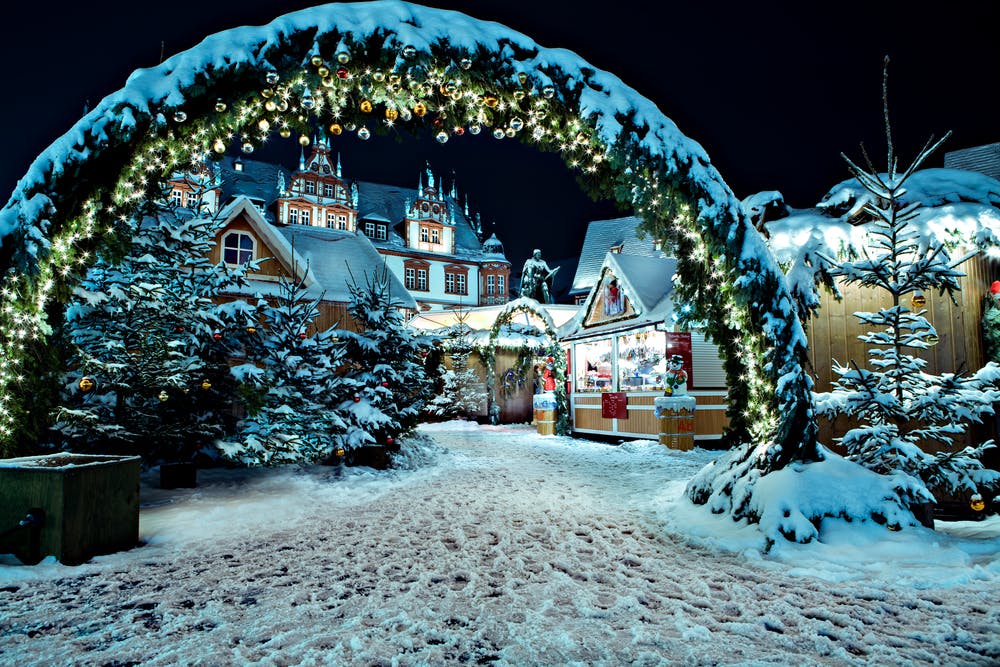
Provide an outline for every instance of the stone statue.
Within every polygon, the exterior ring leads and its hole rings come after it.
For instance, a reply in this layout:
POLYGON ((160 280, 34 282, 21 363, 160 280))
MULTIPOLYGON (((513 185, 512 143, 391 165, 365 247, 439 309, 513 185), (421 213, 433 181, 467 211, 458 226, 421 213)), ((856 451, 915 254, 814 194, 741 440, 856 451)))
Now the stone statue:
POLYGON ((535 249, 531 258, 525 261, 522 271, 520 295, 534 299, 540 303, 547 304, 551 303, 551 280, 560 267, 551 270, 548 265, 541 257, 540 249, 535 249))

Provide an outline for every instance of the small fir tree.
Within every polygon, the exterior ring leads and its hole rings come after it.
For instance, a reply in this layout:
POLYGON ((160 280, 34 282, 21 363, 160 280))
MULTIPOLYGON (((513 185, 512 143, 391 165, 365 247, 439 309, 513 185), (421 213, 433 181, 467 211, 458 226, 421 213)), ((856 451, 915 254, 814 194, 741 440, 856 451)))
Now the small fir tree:
POLYGON ((260 298, 257 305, 254 334, 247 348, 247 363, 234 367, 233 372, 245 384, 243 394, 249 415, 243 422, 238 439, 220 442, 219 447, 227 458, 246 465, 272 465, 290 463, 314 463, 324 461, 334 455, 339 436, 346 427, 336 407, 343 401, 344 385, 338 374, 345 353, 333 330, 315 332, 322 296, 311 298, 304 281, 308 271, 303 271, 300 278, 280 278, 277 296, 272 300, 260 298))
POLYGON ((447 352, 451 361, 451 368, 443 373, 443 387, 441 393, 428 403, 427 412, 437 416, 452 416, 464 418, 474 418, 479 415, 487 400, 486 386, 475 369, 469 366, 470 355, 475 351, 470 338, 471 329, 465 322, 468 314, 458 315, 458 323, 452 327, 447 345, 447 352))
POLYGON ((858 338, 869 346, 867 369, 853 361, 847 366, 835 363, 834 370, 838 377, 833 392, 817 396, 817 410, 830 418, 842 413, 856 418, 861 425, 848 431, 840 441, 847 451, 847 457, 880 474, 904 474, 898 489, 901 501, 909 506, 934 500, 934 495, 972 495, 997 485, 1000 474, 984 468, 978 458, 993 442, 955 452, 955 439, 965 433, 969 421, 980 422, 983 415, 993 415, 993 403, 999 399, 1000 367, 991 362, 974 374, 952 373, 932 375, 925 372, 926 362, 912 353, 930 348, 938 341, 935 329, 925 317, 922 294, 934 290, 951 296, 960 289, 957 278, 963 275, 956 267, 975 253, 952 260, 946 247, 938 239, 925 237, 911 224, 919 211, 920 203, 904 204, 901 200, 908 177, 945 140, 929 141, 910 166, 900 172, 893 151, 884 79, 883 96, 888 155, 888 173, 879 174, 865 153, 866 169, 845 158, 854 177, 871 195, 864 208, 871 220, 868 224, 869 247, 861 259, 840 262, 828 256, 824 258, 833 265, 829 273, 845 282, 884 291, 891 296, 892 305, 875 312, 858 312, 854 315, 873 329, 858 338), (926 453, 924 447, 942 450, 937 454, 926 453))
POLYGON ((384 266, 359 281, 352 277, 350 285, 351 301, 347 309, 360 331, 337 331, 346 348, 345 399, 338 408, 347 423, 346 431, 339 438, 347 452, 366 445, 390 445, 389 450, 394 449, 398 438, 414 429, 431 390, 421 357, 426 353, 425 344, 406 327, 399 302, 392 297, 388 269, 384 266))
POLYGON ((201 446, 222 434, 225 421, 225 393, 228 374, 227 358, 215 339, 225 334, 231 341, 236 339, 235 308, 213 304, 211 296, 243 281, 247 268, 210 263, 209 256, 221 220, 197 216, 168 202, 151 205, 151 214, 140 223, 127 253, 120 261, 98 260, 69 299, 64 334, 71 351, 63 398, 55 413, 55 431, 62 435, 64 446, 80 451, 108 451, 137 453, 150 458, 188 458, 201 446))

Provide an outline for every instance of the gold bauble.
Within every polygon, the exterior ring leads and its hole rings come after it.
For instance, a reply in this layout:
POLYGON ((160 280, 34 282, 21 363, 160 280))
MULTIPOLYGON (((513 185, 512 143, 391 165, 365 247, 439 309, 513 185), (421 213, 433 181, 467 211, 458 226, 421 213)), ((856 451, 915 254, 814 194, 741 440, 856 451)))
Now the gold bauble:
POLYGON ((220 113, 225 111, 227 108, 227 104, 222 99, 218 99, 215 105, 215 110, 220 113))
POLYGON ((92 379, 88 377, 84 377, 79 380, 78 386, 82 392, 88 392, 93 389, 94 383, 92 379))
POLYGON ((413 108, 413 113, 419 117, 425 116, 428 110, 426 105, 421 102, 416 103, 413 108))
POLYGON ((278 104, 277 106, 277 110, 281 112, 287 111, 288 107, 288 103, 286 100, 282 99, 278 104))
POLYGON ((321 84, 325 87, 329 88, 334 86, 335 82, 334 77, 327 75, 329 76, 324 76, 321 80, 321 84))
POLYGON ((935 333, 930 333, 925 339, 928 344, 932 345, 936 345, 939 341, 939 336, 935 333))
POLYGON ((505 133, 506 137, 511 138, 515 137, 516 136, 516 132, 512 127, 508 127, 507 129, 506 127, 505 133))
POLYGON ((380 82, 384 81, 385 75, 382 70, 376 70, 372 73, 372 77, 375 81, 380 82))
POLYGON ((212 386, 212 385, 209 380, 206 379, 202 381, 201 385, 200 385, 202 390, 205 391, 209 390, 212 386))
POLYGON ((320 55, 313 55, 311 58, 311 64, 317 67, 323 65, 324 61, 320 55))
POLYGON ((360 108, 362 112, 367 114, 372 112, 373 108, 372 102, 368 100, 362 100, 360 104, 360 108))
POLYGON ((982 512, 985 508, 985 503, 981 495, 975 493, 970 499, 969 505, 972 510, 978 512, 982 512))
POLYGON ((213 149, 216 153, 221 154, 225 153, 227 149, 225 142, 221 139, 216 139, 213 143, 213 149))
POLYGON ((498 106, 499 100, 496 96, 492 95, 487 95, 483 97, 483 101, 484 105, 490 108, 494 108, 498 106))
POLYGON ((336 55, 337 62, 341 64, 346 64, 352 59, 349 53, 345 51, 339 51, 336 55))
POLYGON ((299 142, 301 146, 305 147, 309 145, 310 143, 310 138, 306 135, 304 134, 299 137, 299 142))
POLYGON ((283 138, 289 138, 291 133, 291 129, 287 127, 283 127, 279 129, 279 135, 283 138))
POLYGON ((385 112, 385 117, 389 120, 395 120, 399 117, 399 112, 397 109, 390 107, 386 107, 385 112))
POLYGON ((389 76, 389 84, 397 84, 401 83, 401 75, 392 72, 389 76))
POLYGON ((329 132, 335 136, 339 136, 342 133, 343 129, 341 125, 337 123, 332 123, 329 127, 329 132))
POLYGON ((523 72, 519 72, 517 75, 518 81, 521 85, 523 85, 527 82, 528 78, 527 74, 523 72))
POLYGON ((265 98, 271 98, 274 94, 274 90, 270 88, 265 88, 261 91, 261 95, 265 98))
POLYGON ((330 69, 324 65, 318 68, 317 71, 318 76, 322 77, 326 77, 330 75, 330 69))
POLYGON ((250 324, 251 325, 247 325, 246 329, 245 329, 247 333, 252 335, 256 333, 257 329, 254 325, 250 324))
POLYGON ((919 292, 912 295, 911 302, 912 306, 917 308, 921 308, 925 306, 927 302, 926 296, 919 292))
POLYGON ((258 122, 258 127, 260 131, 264 132, 268 132, 270 129, 270 124, 268 120, 264 119, 260 119, 258 122))
POLYGON ((170 398, 169 397, 168 393, 164 390, 163 390, 158 394, 158 398, 160 402, 164 402, 168 400, 170 398))
POLYGON ((272 99, 267 99, 264 105, 266 111, 270 112, 274 112, 277 108, 277 103, 272 99))

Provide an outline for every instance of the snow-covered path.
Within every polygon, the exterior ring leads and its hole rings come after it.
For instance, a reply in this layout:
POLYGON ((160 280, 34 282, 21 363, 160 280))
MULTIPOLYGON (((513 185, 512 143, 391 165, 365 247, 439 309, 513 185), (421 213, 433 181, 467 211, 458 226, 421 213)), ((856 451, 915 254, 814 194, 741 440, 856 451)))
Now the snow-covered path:
POLYGON ((839 583, 786 572, 783 564, 691 544, 664 530, 664 513, 685 480, 714 455, 706 452, 675 453, 648 442, 617 447, 534 435, 524 427, 489 428, 454 423, 424 429, 449 450, 415 472, 351 474, 333 481, 330 470, 259 472, 214 481, 206 474, 199 490, 148 491, 141 525, 148 546, 80 566, 0 567, 0 664, 366 664, 781 664, 995 664, 1000 658, 1000 612, 996 605, 995 553, 986 573, 937 587, 903 585, 881 578, 839 577, 839 583))

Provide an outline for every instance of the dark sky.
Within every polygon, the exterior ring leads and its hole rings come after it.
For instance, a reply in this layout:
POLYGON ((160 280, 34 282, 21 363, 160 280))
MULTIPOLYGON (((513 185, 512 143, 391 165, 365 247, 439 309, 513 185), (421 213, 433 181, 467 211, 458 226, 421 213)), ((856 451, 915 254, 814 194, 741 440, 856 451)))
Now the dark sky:
MULTIPOLYGON (((597 68, 611 71, 661 108, 689 136, 702 144, 723 176, 740 198, 763 189, 780 189, 793 206, 811 206, 832 185, 846 177, 841 150, 856 158, 861 140, 879 157, 883 156, 880 89, 882 56, 890 54, 890 100, 899 152, 909 158, 929 135, 955 131, 946 151, 1000 140, 1000 115, 994 99, 1000 86, 1000 4, 991 0, 939 2, 658 2, 623 0, 598 4, 560 0, 539 2, 439 1, 430 4, 505 24, 546 46, 572 49, 597 68)), ((167 56, 194 46, 206 35, 239 25, 256 25, 313 3, 246 0, 177 0, 161 5, 114 0, 101 3, 20 3, 5 18, 5 34, 0 46, 7 87, 0 114, 7 155, 0 166, 0 188, 4 200, 37 154, 78 120, 84 107, 121 88, 132 69, 158 64, 162 45, 167 56)), ((418 169, 428 158, 440 173, 457 172, 460 187, 504 242, 516 268, 536 245, 552 260, 578 253, 586 220, 619 215, 610 204, 595 205, 577 188, 573 174, 555 157, 512 142, 466 136, 443 147, 427 142, 343 142, 345 176, 415 186, 418 169)))

